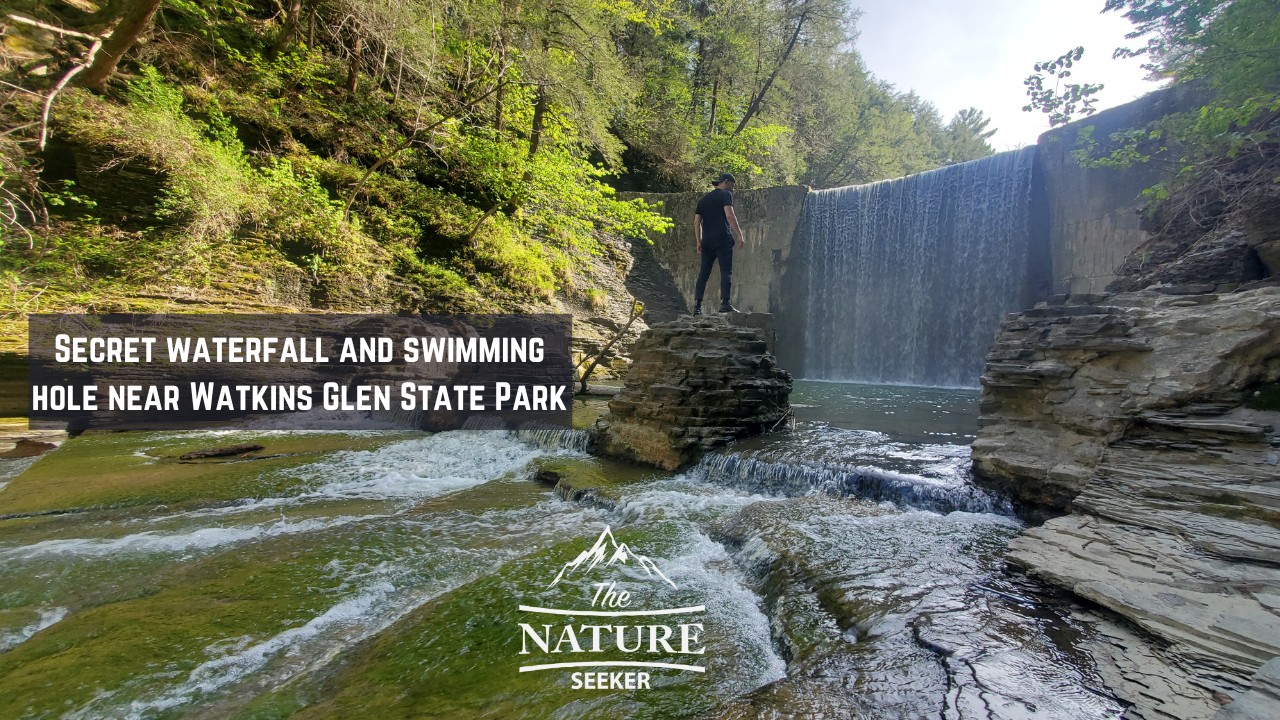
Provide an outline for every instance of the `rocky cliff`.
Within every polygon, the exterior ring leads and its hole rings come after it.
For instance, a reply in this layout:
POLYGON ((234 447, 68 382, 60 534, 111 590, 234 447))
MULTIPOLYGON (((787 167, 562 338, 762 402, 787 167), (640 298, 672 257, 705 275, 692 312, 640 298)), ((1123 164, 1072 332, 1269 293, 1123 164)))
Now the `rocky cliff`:
POLYGON ((631 350, 632 363, 623 389, 609 404, 610 415, 597 447, 603 454, 672 470, 694 462, 703 452, 744 436, 762 433, 778 425, 788 415, 792 377, 778 366, 768 346, 772 333, 761 328, 763 317, 745 313, 711 316, 683 316, 671 322, 654 325, 644 332, 631 350))
POLYGON ((1280 379, 1280 287, 1266 287, 1226 294, 1183 295, 1184 289, 1165 287, 1058 305, 1043 305, 1006 318, 983 375, 982 429, 972 451, 977 476, 1007 491, 1035 518, 1068 512, 1026 532, 1010 544, 1008 562, 1121 616, 1157 640, 1142 663, 1131 662, 1134 639, 1118 643, 1098 661, 1111 669, 1117 691, 1135 703, 1132 717, 1207 717, 1250 685, 1251 676, 1280 650, 1280 416, 1276 384, 1280 379), (1186 684, 1160 680, 1184 676, 1186 684))

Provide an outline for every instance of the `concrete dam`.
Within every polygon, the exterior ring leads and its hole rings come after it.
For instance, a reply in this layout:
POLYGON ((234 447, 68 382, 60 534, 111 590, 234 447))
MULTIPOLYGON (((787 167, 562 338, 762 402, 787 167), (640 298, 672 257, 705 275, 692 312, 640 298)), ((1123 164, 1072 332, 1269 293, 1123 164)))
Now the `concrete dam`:
MULTIPOLYGON (((735 191, 735 208, 748 245, 736 253, 732 303, 742 311, 774 313, 777 321, 779 361, 799 377, 809 379, 950 387, 976 387, 987 350, 1003 316, 1058 294, 1101 294, 1126 256, 1148 236, 1139 228, 1142 190, 1161 180, 1157 170, 1143 165, 1125 169, 1080 167, 1072 155, 1080 128, 1090 125, 1098 138, 1123 128, 1137 127, 1181 109, 1189 99, 1178 92, 1162 91, 1041 135, 1036 145, 914 175, 869 184, 815 191, 796 186, 735 191)), ((649 276, 661 275, 691 308, 698 264, 691 222, 699 193, 630 194, 662 205, 661 211, 673 219, 676 228, 636 251, 639 264, 650 263, 649 276)), ((718 294, 718 277, 713 273, 706 297, 718 294)))

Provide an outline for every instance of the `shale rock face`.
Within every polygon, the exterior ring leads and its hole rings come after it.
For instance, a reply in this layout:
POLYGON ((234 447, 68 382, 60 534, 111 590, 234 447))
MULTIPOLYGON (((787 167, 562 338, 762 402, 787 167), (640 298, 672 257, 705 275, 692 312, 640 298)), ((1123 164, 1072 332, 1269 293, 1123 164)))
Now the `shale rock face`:
POLYGON ((1006 318, 983 375, 982 428, 972 450, 979 479, 1009 491, 1024 506, 1045 515, 1070 511, 1011 541, 1008 562, 1118 614, 1162 641, 1142 665, 1118 659, 1136 654, 1121 642, 1114 649, 1116 690, 1130 689, 1134 717, 1207 717, 1249 687, 1253 674, 1280 651, 1280 413, 1273 398, 1280 375, 1280 288, 1266 287, 1223 295, 1172 295, 1151 291, 1112 295, 1104 303, 1043 306, 1006 318), (1190 677, 1178 696, 1150 692, 1152 677, 1190 677))
POLYGON ((743 323, 744 317, 718 316, 683 316, 678 320, 653 326, 641 336, 632 349, 632 364, 623 390, 609 403, 610 415, 597 449, 607 455, 672 470, 696 461, 704 452, 740 437, 765 432, 777 425, 788 413, 792 378, 788 372, 778 367, 762 332, 743 323))

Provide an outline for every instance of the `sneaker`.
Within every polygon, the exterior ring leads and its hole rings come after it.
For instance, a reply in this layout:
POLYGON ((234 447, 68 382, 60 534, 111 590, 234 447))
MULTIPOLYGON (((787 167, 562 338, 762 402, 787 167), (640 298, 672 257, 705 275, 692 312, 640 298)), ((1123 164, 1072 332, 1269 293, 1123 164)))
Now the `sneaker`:
POLYGON ((693 315, 698 316, 702 315, 703 313, 701 305, 695 305, 692 312, 693 315))
POLYGON ((726 302, 720 306, 719 311, 721 313, 740 312, 736 309, 730 303, 726 302))

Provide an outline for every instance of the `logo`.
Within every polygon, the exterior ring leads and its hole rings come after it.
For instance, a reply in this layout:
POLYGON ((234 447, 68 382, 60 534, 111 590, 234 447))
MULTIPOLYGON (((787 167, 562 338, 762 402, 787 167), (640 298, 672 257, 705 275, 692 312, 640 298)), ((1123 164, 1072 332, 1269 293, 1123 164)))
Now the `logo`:
POLYGON ((674 607, 646 607, 645 596, 679 589, 652 559, 617 541, 607 525, 594 544, 563 565, 547 586, 547 590, 568 584, 588 582, 593 591, 589 608, 561 608, 520 605, 519 611, 539 616, 518 624, 521 634, 521 662, 519 673, 579 668, 570 675, 570 688, 577 690, 650 690, 651 670, 703 673, 705 668, 695 663, 706 652, 701 642, 703 624, 696 617, 705 611, 705 605, 674 607), (628 583, 629 590, 618 587, 619 574, 642 579, 641 588, 628 583), (647 585, 653 592, 642 591, 647 585))

